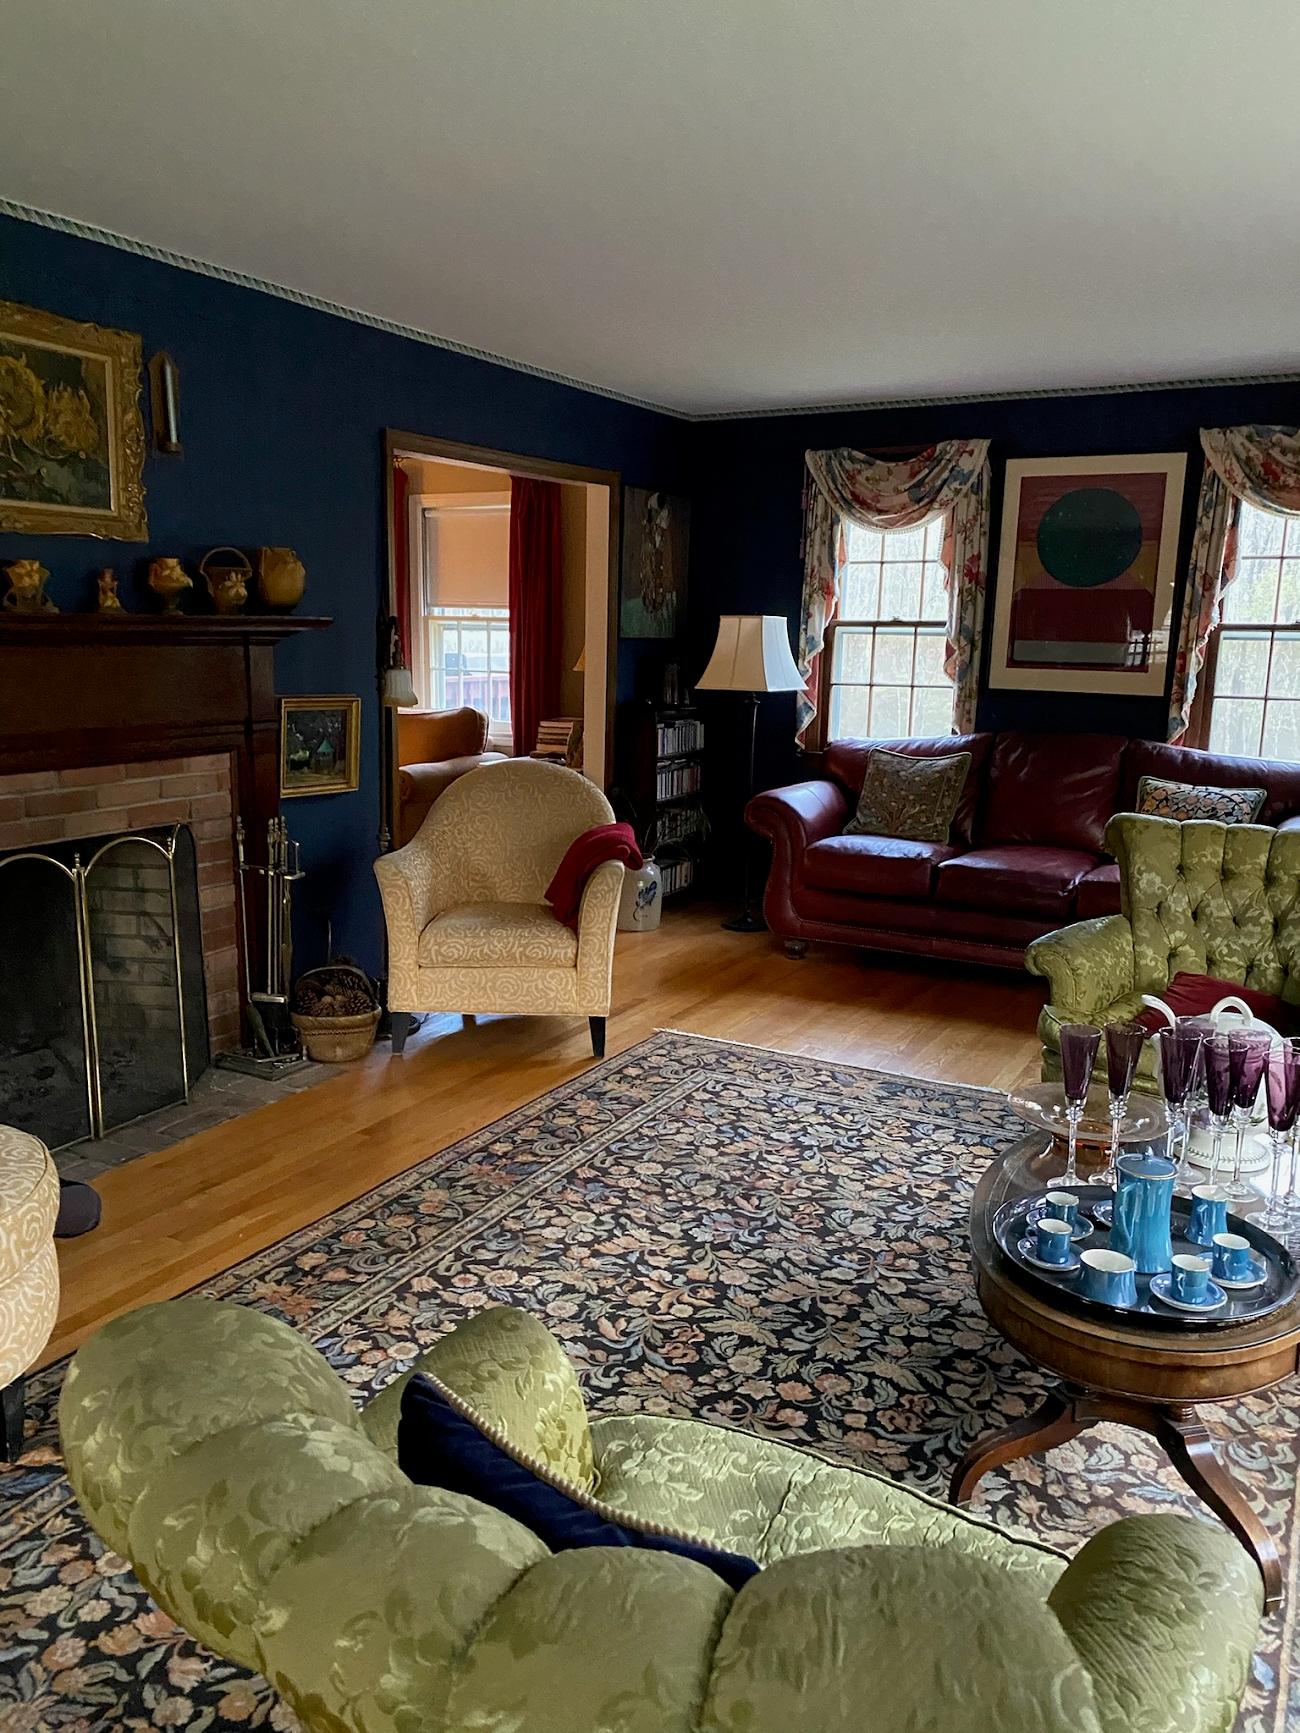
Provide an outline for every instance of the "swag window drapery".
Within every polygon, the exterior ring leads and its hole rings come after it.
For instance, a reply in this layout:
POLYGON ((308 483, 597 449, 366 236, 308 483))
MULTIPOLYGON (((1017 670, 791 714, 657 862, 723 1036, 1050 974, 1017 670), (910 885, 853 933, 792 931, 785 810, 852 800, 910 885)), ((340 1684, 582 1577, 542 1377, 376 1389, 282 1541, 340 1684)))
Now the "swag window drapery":
POLYGON ((557 714, 562 660, 561 640, 563 596, 560 483, 512 476, 510 508, 509 573, 510 693, 513 754, 525 757, 536 748, 539 721, 557 714))
POLYGON ((804 583, 797 665, 807 684, 797 701, 797 740, 802 743, 817 714, 823 671, 821 664, 825 630, 836 615, 846 554, 846 524, 883 531, 914 528, 946 513, 949 519, 943 547, 949 610, 944 670, 954 682, 954 732, 973 728, 987 575, 989 531, 989 440, 942 441, 904 460, 890 461, 848 448, 806 452, 807 475, 804 510, 804 583))
POLYGON ((1170 741, 1180 741, 1187 729, 1208 644, 1219 618, 1222 599, 1235 574, 1237 534, 1242 500, 1264 510, 1300 514, 1300 430, 1270 425, 1247 425, 1220 429, 1202 429, 1200 435, 1205 462, 1176 651, 1167 733, 1170 741))

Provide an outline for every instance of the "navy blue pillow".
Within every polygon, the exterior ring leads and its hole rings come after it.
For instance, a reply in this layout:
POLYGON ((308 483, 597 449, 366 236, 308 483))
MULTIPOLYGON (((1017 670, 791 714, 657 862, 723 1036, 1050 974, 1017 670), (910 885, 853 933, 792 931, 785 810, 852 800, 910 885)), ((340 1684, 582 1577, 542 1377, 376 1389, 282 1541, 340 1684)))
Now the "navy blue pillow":
POLYGON ((703 1564, 736 1590, 761 1569, 754 1560, 707 1545, 640 1530, 626 1520, 612 1521, 544 1479, 483 1433, 471 1418, 454 1404, 434 1380, 419 1372, 411 1377, 403 1391, 397 1441, 399 1467, 414 1482, 473 1497, 528 1527, 554 1552, 592 1546, 633 1547, 670 1553, 703 1564))

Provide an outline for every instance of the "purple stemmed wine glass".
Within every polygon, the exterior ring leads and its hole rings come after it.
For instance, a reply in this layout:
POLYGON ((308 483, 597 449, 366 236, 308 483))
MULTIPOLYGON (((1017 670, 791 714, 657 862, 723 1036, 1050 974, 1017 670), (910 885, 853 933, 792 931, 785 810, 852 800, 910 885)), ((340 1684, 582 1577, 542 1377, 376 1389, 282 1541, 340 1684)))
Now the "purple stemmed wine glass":
POLYGON ((1232 1105, 1229 1036, 1217 1033, 1206 1038, 1204 1046, 1205 1081, 1208 1107, 1212 1125, 1212 1150, 1210 1168, 1210 1182, 1216 1184, 1224 1133, 1228 1126, 1232 1105))
POLYGON ((1161 1086, 1173 1133, 1178 1140, 1179 1158, 1175 1184, 1186 1188, 1189 1177, 1188 1156, 1190 1137, 1190 1104, 1200 1084, 1203 1068, 1204 1038, 1201 1029, 1183 1020, 1175 1026, 1163 1030, 1155 1037, 1158 1047, 1161 1086))
POLYGON ((1270 1194, 1264 1220, 1270 1228, 1280 1223, 1287 1211, 1283 1198, 1290 1195, 1290 1176, 1284 1172, 1288 1147, 1291 1153, 1291 1166, 1293 1171, 1295 1144, 1294 1132, 1300 1112, 1300 1042, 1292 1038, 1283 1042, 1268 1054, 1265 1073, 1266 1105, 1272 1152, 1270 1194))
POLYGON ((1255 1030, 1233 1032, 1228 1036, 1229 1054, 1229 1075, 1233 1123, 1236 1133, 1232 1176, 1224 1188, 1230 1198, 1239 1201, 1255 1197, 1255 1190, 1242 1176, 1244 1141, 1265 1069, 1272 1038, 1271 1034, 1255 1030))
POLYGON ((1067 1023, 1059 1027, 1063 1088, 1067 1106, 1068 1152, 1063 1183, 1067 1189, 1077 1183, 1077 1138, 1102 1032, 1095 1024, 1067 1023))
POLYGON ((1147 1033, 1140 1024, 1130 1021, 1108 1023, 1104 1029, 1111 1133, 1106 1183, 1114 1190, 1116 1183, 1121 1127, 1129 1095, 1147 1033))

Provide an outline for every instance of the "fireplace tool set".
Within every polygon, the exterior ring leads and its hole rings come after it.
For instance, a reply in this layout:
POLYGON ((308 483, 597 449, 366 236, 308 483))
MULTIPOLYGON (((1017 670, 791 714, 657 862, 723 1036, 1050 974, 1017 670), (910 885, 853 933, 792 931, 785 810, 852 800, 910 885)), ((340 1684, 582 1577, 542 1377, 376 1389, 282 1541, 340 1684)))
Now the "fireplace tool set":
POLYGON ((267 821, 265 864, 254 864, 247 858, 243 820, 236 821, 236 861, 248 1018, 253 1038, 252 1047, 218 1057, 218 1065, 262 1076, 282 1076, 306 1064, 299 1036, 288 1015, 292 968, 292 888, 303 876, 298 843, 289 837, 284 819, 276 817, 267 821), (264 943, 261 948, 262 984, 253 985, 253 931, 250 921, 250 902, 254 910, 261 904, 264 910, 264 943))

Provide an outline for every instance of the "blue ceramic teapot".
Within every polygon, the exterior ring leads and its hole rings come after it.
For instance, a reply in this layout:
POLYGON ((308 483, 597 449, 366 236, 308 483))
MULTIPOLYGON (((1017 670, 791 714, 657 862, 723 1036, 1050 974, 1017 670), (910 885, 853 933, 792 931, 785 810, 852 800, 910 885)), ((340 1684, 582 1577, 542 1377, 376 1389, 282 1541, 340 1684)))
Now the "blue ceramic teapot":
POLYGON ((1120 1158, 1117 1163, 1118 1179, 1110 1243, 1113 1250, 1123 1252, 1133 1259, 1140 1274, 1151 1274, 1169 1269, 1172 1263, 1171 1214, 1176 1168, 1174 1161, 1159 1155, 1134 1153, 1120 1158))

